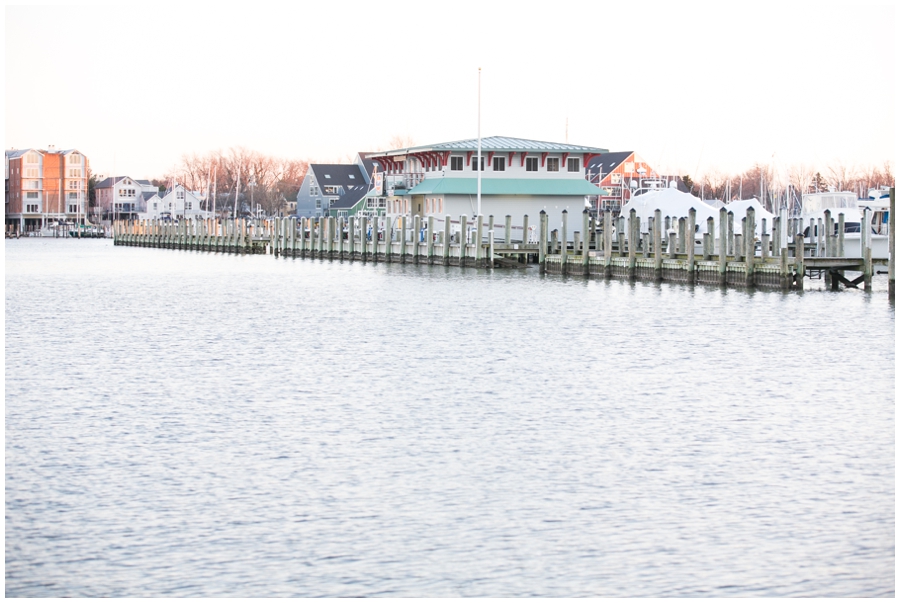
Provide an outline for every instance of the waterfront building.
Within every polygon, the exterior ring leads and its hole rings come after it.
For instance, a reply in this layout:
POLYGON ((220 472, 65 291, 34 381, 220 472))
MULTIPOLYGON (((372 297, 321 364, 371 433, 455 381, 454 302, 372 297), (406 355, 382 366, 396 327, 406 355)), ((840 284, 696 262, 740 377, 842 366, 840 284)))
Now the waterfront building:
POLYGON ((158 197, 158 188, 148 180, 135 179, 128 176, 108 177, 94 185, 96 202, 94 208, 95 214, 99 220, 130 219, 136 219, 138 215, 147 211, 148 207, 148 200, 155 195, 158 197))
POLYGON ((54 224, 84 222, 88 187, 89 162, 87 157, 76 149, 58 150, 51 146, 47 149, 12 149, 5 152, 6 183, 5 192, 5 228, 21 232, 36 231, 54 224))
MULTIPOLYGON (((496 136, 481 139, 481 215, 494 215, 496 224, 509 215, 518 218, 527 214, 537 225, 540 211, 547 211, 550 230, 560 228, 563 209, 579 224, 587 197, 600 195, 598 187, 586 180, 585 166, 597 156, 608 152, 604 148, 496 136)), ((369 154, 368 158, 380 162, 385 168, 386 211, 388 215, 413 217, 476 216, 479 209, 477 205, 477 139, 468 139, 369 154)), ((579 228, 569 228, 569 233, 579 228)))
POLYGON ((676 188, 682 192, 688 192, 680 177, 665 176, 661 175, 634 151, 606 153, 592 157, 586 167, 586 176, 589 181, 599 186, 603 190, 601 194, 591 198, 592 210, 604 211, 610 210, 616 213, 635 196, 645 192, 665 188, 676 188))
POLYGON ((352 164, 310 164, 297 195, 295 212, 298 217, 320 217, 324 216, 345 217, 364 213, 371 216, 376 212, 384 213, 386 200, 383 194, 379 193, 378 184, 382 179, 379 174, 383 172, 381 164, 368 158, 368 153, 357 153, 352 164))
POLYGON ((157 200, 149 199, 147 207, 140 217, 142 219, 202 219, 211 217, 211 212, 204 208, 205 200, 202 194, 196 191, 190 191, 180 184, 176 184, 175 186, 167 190, 162 198, 157 200))

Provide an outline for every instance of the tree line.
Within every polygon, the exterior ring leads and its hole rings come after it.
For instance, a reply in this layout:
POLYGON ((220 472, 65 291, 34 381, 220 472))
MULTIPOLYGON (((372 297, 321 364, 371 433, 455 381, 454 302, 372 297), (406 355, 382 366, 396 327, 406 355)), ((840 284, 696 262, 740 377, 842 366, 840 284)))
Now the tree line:
POLYGON ((150 181, 164 190, 180 184, 193 191, 198 191, 208 196, 207 209, 228 214, 250 212, 255 213, 259 207, 267 215, 283 215, 289 212, 289 203, 294 202, 308 168, 308 161, 272 156, 240 146, 201 154, 184 154, 176 165, 165 174, 150 181), (239 203, 235 209, 235 200, 239 203))

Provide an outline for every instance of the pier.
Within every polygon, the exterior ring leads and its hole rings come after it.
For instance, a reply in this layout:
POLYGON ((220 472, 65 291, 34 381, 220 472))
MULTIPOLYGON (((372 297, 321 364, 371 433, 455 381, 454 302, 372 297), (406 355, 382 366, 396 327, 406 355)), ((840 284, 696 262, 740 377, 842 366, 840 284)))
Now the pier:
POLYGON ((715 284, 724 286, 802 289, 804 278, 824 278, 832 290, 862 286, 870 291, 874 267, 888 262, 871 258, 871 237, 862 232, 862 258, 843 257, 843 215, 836 221, 827 213, 812 236, 804 237, 801 220, 774 218, 770 226, 764 219, 758 229, 752 206, 740 219, 722 208, 717 223, 710 217, 701 236, 693 209, 687 217, 664 217, 659 210, 642 226, 633 209, 630 215, 614 217, 609 211, 594 219, 585 209, 575 224, 563 211, 561 229, 548 232, 547 213, 541 212, 534 224, 527 215, 514 227, 511 216, 505 216, 502 226, 491 216, 461 217, 389 217, 381 216, 249 219, 161 221, 155 220, 117 221, 112 229, 115 245, 348 261, 407 263, 498 269, 522 269, 535 264, 542 273, 591 277, 715 284), (852 280, 843 275, 848 270, 862 273, 852 280))

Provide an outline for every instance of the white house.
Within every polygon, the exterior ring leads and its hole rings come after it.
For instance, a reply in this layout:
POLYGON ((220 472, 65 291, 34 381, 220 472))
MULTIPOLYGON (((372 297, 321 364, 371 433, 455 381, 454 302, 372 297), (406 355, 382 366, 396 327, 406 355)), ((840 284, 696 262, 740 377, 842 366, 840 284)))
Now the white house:
POLYGON ((95 185, 95 191, 98 211, 102 214, 103 219, 135 219, 139 213, 147 212, 147 199, 158 193, 158 188, 147 180, 134 179, 128 176, 108 177, 95 185))
POLYGON ((140 219, 164 219, 168 218, 175 219, 201 219, 210 217, 211 213, 203 208, 204 197, 196 191, 189 191, 183 185, 177 184, 162 197, 152 197, 146 201, 147 205, 146 210, 140 215, 140 219))
MULTIPOLYGON (((550 231, 561 227, 563 209, 570 215, 568 233, 579 230, 586 197, 599 195, 600 189, 585 179, 585 166, 595 155, 608 152, 603 148, 503 137, 488 137, 481 140, 481 216, 494 216, 495 223, 502 223, 509 214, 514 224, 520 226, 524 215, 528 215, 530 224, 537 224, 541 210, 547 212, 550 231)), ((368 159, 378 161, 385 169, 388 216, 433 216, 442 218, 447 215, 456 221, 462 214, 472 219, 479 213, 477 187, 477 138, 369 154, 368 159)))

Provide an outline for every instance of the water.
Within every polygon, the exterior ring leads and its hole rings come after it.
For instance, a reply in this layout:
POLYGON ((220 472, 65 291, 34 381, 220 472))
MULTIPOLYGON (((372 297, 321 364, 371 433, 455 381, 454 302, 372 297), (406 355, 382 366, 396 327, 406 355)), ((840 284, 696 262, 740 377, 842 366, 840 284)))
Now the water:
POLYGON ((111 241, 20 240, 6 242, 6 596, 892 596, 894 592, 894 307, 887 302, 885 276, 875 278, 876 292, 807 290, 803 294, 539 276, 523 272, 245 257, 112 246, 111 241))

